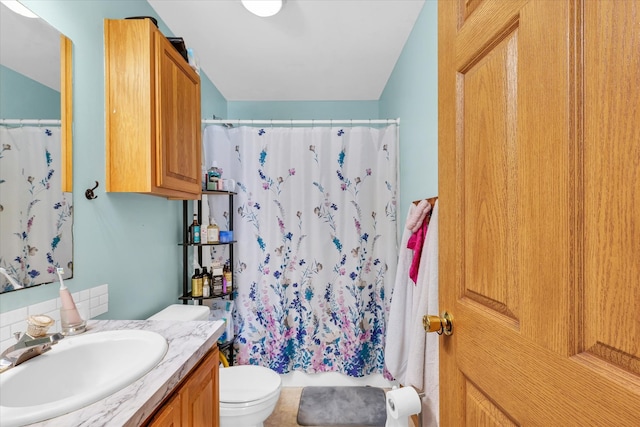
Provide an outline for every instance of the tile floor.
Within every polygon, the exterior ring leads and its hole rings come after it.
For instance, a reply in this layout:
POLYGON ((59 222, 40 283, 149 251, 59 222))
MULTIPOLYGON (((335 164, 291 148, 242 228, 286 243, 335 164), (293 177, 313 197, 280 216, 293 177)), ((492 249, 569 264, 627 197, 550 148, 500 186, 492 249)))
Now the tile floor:
MULTIPOLYGON (((273 413, 264 423, 264 427, 295 427, 299 426, 296 421, 300 396, 302 391, 302 387, 283 387, 281 391, 280 398, 273 413)), ((415 424, 410 423, 410 427, 415 424)))
POLYGON ((298 426, 296 421, 299 401, 302 390, 302 387, 283 387, 281 390, 280 397, 275 409, 271 416, 264 422, 264 427, 294 427, 298 426))

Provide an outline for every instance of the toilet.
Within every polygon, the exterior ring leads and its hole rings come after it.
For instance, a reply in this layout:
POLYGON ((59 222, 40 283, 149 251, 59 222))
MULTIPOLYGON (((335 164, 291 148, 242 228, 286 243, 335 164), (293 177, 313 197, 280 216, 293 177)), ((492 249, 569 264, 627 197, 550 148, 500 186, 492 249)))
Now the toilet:
POLYGON ((251 365, 240 365, 220 369, 219 393, 220 405, 220 427, 263 427, 263 422, 271 415, 278 401, 281 389, 281 377, 269 368, 251 365))
MULTIPOLYGON (((281 377, 269 368, 251 365, 241 365, 224 368, 220 368, 219 373, 220 427, 263 427, 263 423, 274 410, 280 395, 281 385, 281 377)), ((210 311, 208 306, 195 305, 173 304, 150 317, 149 320, 170 320, 174 321, 209 320, 210 311)))

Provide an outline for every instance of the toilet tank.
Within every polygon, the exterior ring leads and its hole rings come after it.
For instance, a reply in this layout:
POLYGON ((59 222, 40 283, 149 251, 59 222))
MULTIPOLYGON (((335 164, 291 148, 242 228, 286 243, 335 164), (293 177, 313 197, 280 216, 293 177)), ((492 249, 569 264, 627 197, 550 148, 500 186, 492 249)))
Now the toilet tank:
POLYGON ((173 304, 150 317, 149 320, 167 320, 180 321, 203 320, 209 320, 209 314, 210 312, 209 307, 200 305, 173 304))

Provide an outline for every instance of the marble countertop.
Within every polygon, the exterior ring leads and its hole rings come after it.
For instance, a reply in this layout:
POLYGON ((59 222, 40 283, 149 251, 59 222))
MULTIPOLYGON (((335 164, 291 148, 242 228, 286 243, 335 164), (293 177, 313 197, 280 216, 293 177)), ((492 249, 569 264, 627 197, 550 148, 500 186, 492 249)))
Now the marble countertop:
POLYGON ((154 412, 166 396, 170 394, 180 382, 213 346, 224 331, 223 321, 168 321, 140 320, 136 321, 116 320, 93 320, 88 322, 87 334, 103 331, 127 329, 141 329, 159 333, 167 339, 169 346, 166 354, 159 364, 144 376, 130 385, 106 398, 73 412, 45 421, 29 425, 45 427, 73 426, 98 427, 139 426, 154 412))

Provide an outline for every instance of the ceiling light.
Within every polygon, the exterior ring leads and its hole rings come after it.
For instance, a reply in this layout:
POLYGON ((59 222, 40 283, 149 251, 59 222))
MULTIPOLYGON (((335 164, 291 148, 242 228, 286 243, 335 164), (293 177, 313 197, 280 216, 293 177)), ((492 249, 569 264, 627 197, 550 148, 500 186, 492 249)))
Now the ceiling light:
POLYGON ((278 13, 281 9, 285 0, 241 0, 244 7, 252 13, 260 17, 267 17, 272 16, 278 13))
POLYGON ((0 0, 0 2, 14 12, 23 16, 30 18, 38 18, 38 15, 35 14, 17 0, 0 0))

